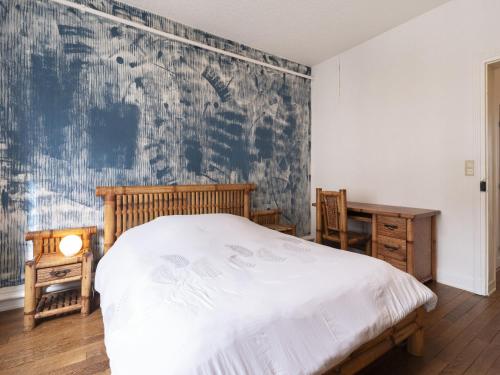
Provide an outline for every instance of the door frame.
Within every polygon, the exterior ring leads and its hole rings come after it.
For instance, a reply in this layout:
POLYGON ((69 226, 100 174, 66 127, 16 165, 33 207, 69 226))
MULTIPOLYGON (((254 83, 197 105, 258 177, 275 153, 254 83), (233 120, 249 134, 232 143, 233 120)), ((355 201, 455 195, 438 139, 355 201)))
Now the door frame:
POLYGON ((482 76, 481 83, 481 129, 480 142, 481 146, 479 176, 481 181, 487 181, 486 193, 480 193, 480 242, 479 251, 474 258, 474 289, 480 294, 489 295, 496 291, 496 261, 499 238, 498 233, 494 228, 500 225, 499 191, 500 175, 498 171, 500 167, 500 144, 498 124, 492 124, 489 117, 490 111, 489 98, 490 66, 500 62, 500 55, 483 61, 481 72, 482 76), (493 143, 490 142, 493 136, 493 143))

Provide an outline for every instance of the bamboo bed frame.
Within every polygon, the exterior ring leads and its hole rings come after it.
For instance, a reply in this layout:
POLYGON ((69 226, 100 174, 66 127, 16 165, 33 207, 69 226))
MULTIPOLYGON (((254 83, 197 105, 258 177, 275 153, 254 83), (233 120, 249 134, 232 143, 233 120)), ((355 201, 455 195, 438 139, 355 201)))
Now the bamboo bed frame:
POLYGON ((104 252, 106 253, 120 235, 128 229, 143 224, 161 216, 174 215, 208 214, 213 213, 228 213, 245 217, 250 219, 251 211, 250 193, 256 188, 255 184, 213 184, 211 185, 183 185, 161 186, 113 186, 96 188, 96 195, 104 197, 104 252))
MULTIPOLYGON (((96 188, 96 195, 104 198, 104 251, 107 252, 119 236, 128 229, 152 220, 160 216, 175 215, 219 213, 230 213, 251 219, 251 202, 250 193, 256 188, 255 184, 213 184, 209 185, 146 186, 113 186, 96 188)), ((326 371, 327 374, 354 374, 370 364, 394 347, 408 339, 407 348, 409 353, 416 356, 421 356, 423 351, 424 339, 423 321, 425 312, 424 308, 420 307, 408 315, 400 322, 373 339, 357 348, 345 360, 326 371)))

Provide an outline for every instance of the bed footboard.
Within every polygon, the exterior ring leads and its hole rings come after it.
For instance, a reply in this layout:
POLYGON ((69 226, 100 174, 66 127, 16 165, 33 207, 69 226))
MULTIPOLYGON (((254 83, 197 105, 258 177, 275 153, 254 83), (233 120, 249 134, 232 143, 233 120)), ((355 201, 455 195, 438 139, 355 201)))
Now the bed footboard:
POLYGON ((424 340, 424 335, 423 322, 425 311, 423 307, 421 307, 409 314, 409 315, 396 325, 388 329, 372 340, 364 344, 357 349, 347 358, 342 362, 327 372, 326 374, 343 374, 341 375, 355 374, 370 364, 397 345, 408 339, 407 348, 409 353, 416 356, 420 356, 423 354, 424 340))

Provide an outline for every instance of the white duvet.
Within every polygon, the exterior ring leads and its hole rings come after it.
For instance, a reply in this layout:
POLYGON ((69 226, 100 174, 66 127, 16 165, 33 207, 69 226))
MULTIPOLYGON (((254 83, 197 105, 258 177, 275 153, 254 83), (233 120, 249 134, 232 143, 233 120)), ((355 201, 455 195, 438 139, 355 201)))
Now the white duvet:
POLYGON ((412 277, 377 259, 327 247, 276 232, 255 224, 244 218, 225 214, 214 215, 166 216, 129 230, 122 235, 98 264, 96 278, 96 288, 100 293, 105 329, 105 343, 113 374, 307 374, 321 372, 338 363, 360 345, 373 338, 421 305, 433 309, 438 299, 429 289, 412 277))

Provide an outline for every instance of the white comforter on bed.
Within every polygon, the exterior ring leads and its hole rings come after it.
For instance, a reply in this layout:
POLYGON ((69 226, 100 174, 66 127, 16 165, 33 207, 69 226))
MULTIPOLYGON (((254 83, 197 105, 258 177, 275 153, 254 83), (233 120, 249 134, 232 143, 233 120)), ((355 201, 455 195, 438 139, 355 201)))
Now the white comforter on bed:
POLYGON ((96 278, 96 288, 101 294, 101 304, 105 327, 105 342, 113 374, 308 374, 322 371, 344 359, 354 349, 396 323, 417 307, 425 305, 428 310, 434 308, 437 298, 429 289, 412 277, 377 259, 327 247, 276 232, 255 224, 244 218, 225 214, 177 216, 163 217, 125 232, 98 264, 96 278))

